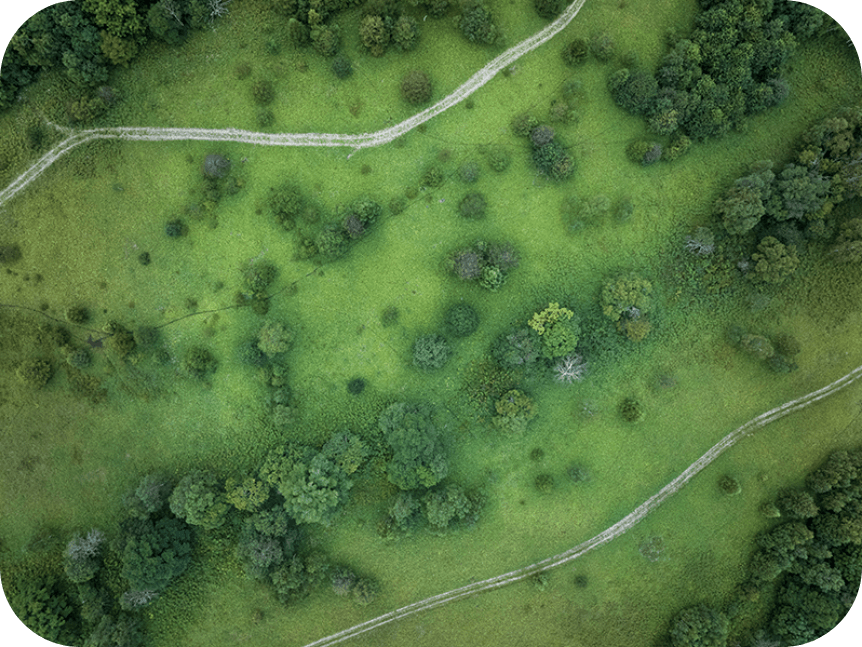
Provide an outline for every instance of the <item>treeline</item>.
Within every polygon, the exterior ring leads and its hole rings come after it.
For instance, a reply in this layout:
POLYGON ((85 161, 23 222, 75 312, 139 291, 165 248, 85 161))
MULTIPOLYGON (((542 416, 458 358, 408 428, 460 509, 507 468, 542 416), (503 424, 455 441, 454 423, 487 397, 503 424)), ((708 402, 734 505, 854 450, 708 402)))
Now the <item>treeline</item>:
POLYGON ((112 66, 128 66, 149 41, 159 41, 179 46, 191 31, 201 29, 214 19, 227 13, 229 0, 72 0, 47 7, 33 16, 15 33, 3 58, 0 74, 0 110, 10 107, 21 89, 34 82, 42 70, 61 69, 83 97, 73 111, 81 117, 104 109, 113 99, 113 93, 105 86, 112 66))
POLYGON ((811 6, 788 0, 758 0, 754 2, 700 0, 701 12, 695 17, 695 29, 686 37, 676 39, 654 73, 633 62, 609 76, 608 86, 616 104, 633 114, 643 116, 651 133, 670 140, 668 147, 659 140, 638 143, 637 149, 628 151, 637 161, 646 164, 656 161, 662 156, 662 148, 669 148, 676 156, 693 141, 701 141, 742 127, 747 117, 776 105, 785 99, 791 89, 784 76, 785 65, 797 48, 799 42, 814 36, 823 24, 824 14, 811 6))
POLYGON ((746 577, 723 609, 700 605, 685 609, 672 620, 669 640, 671 647, 724 647, 729 644, 748 646, 762 644, 797 645, 808 643, 824 635, 840 622, 855 601, 862 578, 862 450, 835 452, 816 470, 807 476, 804 488, 785 490, 773 501, 762 506, 766 517, 787 519, 758 536, 746 577), (752 628, 749 621, 761 600, 766 601, 768 609, 763 624, 752 628))
POLYGON ((847 109, 815 125, 802 135, 800 144, 790 161, 779 166, 770 161, 756 162, 743 177, 739 177, 714 204, 713 214, 716 224, 712 227, 700 227, 684 241, 686 250, 703 264, 701 278, 713 281, 720 275, 741 276, 762 287, 782 284, 797 272, 804 256, 812 249, 825 252, 824 258, 839 264, 852 264, 862 262, 862 219, 857 217, 853 206, 862 192, 862 108, 847 109))

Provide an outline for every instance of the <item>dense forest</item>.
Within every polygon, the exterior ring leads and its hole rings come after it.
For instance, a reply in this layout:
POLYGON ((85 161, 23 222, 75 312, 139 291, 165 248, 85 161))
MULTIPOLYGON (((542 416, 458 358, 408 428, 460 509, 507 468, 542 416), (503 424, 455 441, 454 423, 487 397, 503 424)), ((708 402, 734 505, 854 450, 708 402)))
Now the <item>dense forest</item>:
MULTIPOLYGON (((829 344, 855 310, 862 249, 862 85, 846 86, 847 101, 824 103, 762 157, 722 151, 786 115, 798 99, 793 81, 821 42, 844 66, 849 41, 838 23, 814 8, 787 0, 698 0, 688 23, 662 34, 655 53, 641 52, 608 22, 577 30, 578 20, 550 42, 553 79, 535 101, 504 106, 493 137, 472 143, 435 133, 433 122, 406 136, 384 146, 394 158, 366 157, 342 173, 332 157, 296 157, 291 168, 265 175, 235 143, 206 143, 158 161, 163 188, 123 161, 129 141, 94 149, 109 160, 105 187, 93 157, 62 159, 0 212, 2 432, 10 443, 8 491, 71 451, 74 466, 85 461, 58 439, 35 451, 51 423, 37 409, 64 411, 121 454, 128 439, 108 428, 135 424, 156 460, 141 461, 98 494, 98 523, 79 509, 44 514, 3 508, 0 549, 4 593, 21 621, 41 637, 65 645, 138 647, 182 640, 221 587, 260 601, 246 620, 253 628, 272 622, 269 600, 289 614, 332 608, 347 627, 421 598, 403 569, 473 537, 500 537, 516 526, 555 531, 572 509, 595 522, 561 541, 607 527, 644 500, 732 428, 754 414, 832 381, 821 361, 857 350, 829 344), (93 233, 75 219, 108 194, 108 217, 146 221, 142 243, 125 244, 117 274, 85 279, 103 252, 95 245, 64 242, 48 253, 38 245, 66 220, 85 238, 133 237, 114 221, 93 233), (670 233, 648 239, 658 195, 710 158, 721 158, 720 171, 670 233), (659 439, 675 405, 726 417, 723 428, 659 439), (43 190, 57 180, 73 186, 53 224, 33 220, 43 190), (709 409, 724 380, 740 386, 739 408, 709 409), (433 295, 425 306, 391 295, 397 278, 433 295), (715 362, 715 376, 683 385, 686 362, 715 362), (792 306, 796 301, 830 320, 813 334, 792 306), (557 511, 553 522, 516 517, 529 503, 557 511), (254 230, 277 251, 230 248, 254 230), (378 361, 350 360, 366 354, 368 335, 379 335, 378 361), (611 161, 596 155, 591 128, 605 137, 611 161), (520 225, 502 226, 521 201, 530 206, 520 225), (575 436, 598 426, 607 440, 588 445, 575 436), (590 249, 614 257, 589 275, 590 249), (150 309, 148 288, 177 302, 150 309), (660 355, 683 339, 692 356, 660 355), (190 447, 182 459, 168 458, 173 441, 190 447), (643 484, 620 450, 651 476, 643 484), (60 279, 47 261, 55 254, 67 274, 60 279), (129 197, 124 216, 109 202, 129 197), (447 218, 420 224, 433 208, 447 218), (690 403, 662 404, 684 392, 690 403)), ((456 87, 432 60, 436 40, 450 37, 480 62, 516 43, 518 17, 539 28, 568 8, 562 0, 535 0, 513 10, 493 2, 436 0, 75 0, 51 6, 28 19, 12 38, 0 68, 0 124, 11 132, 0 151, 4 187, 74 129, 128 126, 127 115, 146 115, 151 105, 120 89, 156 55, 177 58, 239 20, 267 26, 253 52, 276 67, 286 58, 297 70, 289 82, 270 74, 242 49, 227 67, 246 127, 273 133, 288 129, 302 77, 363 96, 335 106, 357 120, 375 87, 388 87, 381 114, 412 115, 456 87)), ((786 473, 754 477, 741 462, 702 475, 701 501, 744 518, 740 537, 712 550, 740 568, 712 566, 721 585, 701 597, 676 592, 653 616, 648 642, 676 647, 802 645, 828 633, 849 612, 862 581, 862 453, 856 414, 844 425, 825 415, 794 423, 826 439, 786 441, 799 460, 786 473), (734 514, 721 507, 741 501, 749 507, 734 514)), ((601 574, 537 570, 523 599, 592 595, 601 574)), ((632 551, 663 568, 670 551, 656 534, 632 551)), ((454 109, 458 120, 482 110, 481 90, 454 109)), ((311 115, 341 113, 308 90, 311 115)), ((518 82, 521 62, 501 72, 499 82, 518 82)), ((555 553, 510 555, 517 566, 555 553)), ((318 638, 344 627, 304 626, 318 638)), ((760 449, 750 461, 768 463, 776 449, 760 449)))

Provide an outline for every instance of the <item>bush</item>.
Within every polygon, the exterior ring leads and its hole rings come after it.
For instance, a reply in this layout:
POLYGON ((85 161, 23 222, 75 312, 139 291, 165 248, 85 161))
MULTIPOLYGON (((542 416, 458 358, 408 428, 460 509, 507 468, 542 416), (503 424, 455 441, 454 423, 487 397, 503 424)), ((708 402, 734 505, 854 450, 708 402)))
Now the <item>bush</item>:
POLYGON ((514 389, 505 393, 495 404, 496 415, 493 419, 494 426, 506 432, 518 434, 525 430, 529 421, 536 415, 534 403, 531 398, 520 390, 514 389))
POLYGON ((281 323, 276 321, 267 321, 259 331, 257 343, 258 348, 271 360, 288 351, 293 343, 294 337, 293 333, 281 323))
POLYGON ((426 518, 433 529, 437 531, 442 531, 447 529, 455 522, 467 520, 475 520, 478 510, 478 503, 470 498, 459 485, 450 484, 441 490, 428 492, 423 500, 426 518))
POLYGON ((458 172, 460 178, 464 183, 471 184, 477 181, 479 177, 479 167, 477 163, 473 161, 468 161, 460 166, 458 172))
POLYGON ((527 137, 539 124, 538 120, 533 116, 526 113, 522 113, 513 118, 510 124, 511 129, 514 134, 519 137, 527 137))
POLYGON ((204 161, 202 170, 205 177, 211 179, 220 179, 224 177, 230 172, 231 166, 231 162, 226 158, 219 154, 212 153, 206 156, 204 161))
POLYGON ((190 348, 187 352, 183 364, 184 368, 191 376, 202 379, 217 369, 218 363, 210 351, 205 348, 196 346, 190 348))
POLYGON ((416 19, 411 16, 406 15, 402 15, 395 21, 392 31, 392 40, 399 51, 409 51, 415 48, 419 40, 418 25, 416 19))
POLYGON ((563 10, 566 6, 566 0, 533 0, 534 8, 539 16, 546 19, 551 20, 557 17, 563 10))
POLYGON ((599 62, 609 62, 615 53, 615 43, 610 36, 605 31, 591 38, 589 46, 592 54, 599 62))
POLYGON ((315 244, 318 252, 325 258, 329 260, 335 260, 344 256, 348 250, 348 240, 347 235, 342 226, 333 224, 325 227, 318 235, 315 239, 315 244))
POLYGON ((487 149, 486 154, 487 160, 490 167, 494 172, 501 173, 507 170, 511 162, 511 156, 508 150, 500 146, 495 146, 487 149))
POLYGON ((414 344, 413 351, 413 365, 423 370, 433 370, 441 368, 447 361, 450 355, 450 348, 448 343, 445 338, 437 334, 429 334, 418 337, 414 344))
POLYGON ((641 421, 644 416, 644 411, 640 402, 634 398, 626 398, 621 403, 619 407, 620 414, 625 421, 633 423, 641 421))
POLYGON ((444 329, 446 333, 454 337, 459 338, 466 337, 472 334, 478 328, 479 322, 479 318, 475 309, 467 303, 460 303, 452 306, 447 310, 444 316, 444 329))
POLYGON ((564 63, 570 66, 575 66, 586 60, 589 52, 589 48, 587 43, 584 39, 576 38, 567 44, 563 49, 561 53, 564 63))
POLYGON ((426 102, 431 99, 432 89, 431 82, 427 74, 417 69, 406 74, 401 81, 401 93, 405 100, 412 105, 418 105, 426 102))
POLYGON ((656 104, 658 85, 653 75, 641 69, 630 70, 626 68, 622 68, 610 76, 608 80, 608 88, 614 100, 621 108, 635 115, 645 115, 653 112, 656 104))
POLYGON ((188 231, 186 224, 181 219, 174 219, 167 222, 164 230, 166 235, 171 238, 177 238, 186 235, 188 231))
POLYGON ((479 192, 472 192, 465 195, 459 204, 458 210, 460 215, 465 218, 476 219, 480 218, 485 215, 486 206, 486 202, 483 194, 479 192))
POLYGON ((22 382, 35 389, 41 389, 52 377, 54 370, 50 362, 43 359, 36 359, 32 360, 26 360, 20 364, 16 371, 16 375, 22 382))
POLYGON ((727 475, 724 475, 719 481, 719 487, 726 495, 738 495, 741 491, 741 486, 737 479, 727 475))
POLYGON ((333 60, 331 68, 336 77, 343 80, 349 77, 353 74, 353 67, 351 62, 345 55, 338 55, 333 60))
POLYGON ((347 392, 353 395, 357 395, 361 394, 364 390, 366 386, 366 381, 360 377, 356 377, 348 381, 347 386, 347 392))
POLYGON ((271 81, 267 79, 258 79, 253 82, 251 89, 252 98, 255 103, 259 105, 268 105, 275 99, 275 93, 273 85, 271 81))
POLYGON ((535 479, 534 483, 537 490, 543 494, 548 494, 552 492, 555 486, 555 482, 553 476, 549 474, 540 474, 535 479))
POLYGON ((483 4, 476 3, 466 5, 461 15, 458 20, 458 24, 464 36, 471 42, 476 42, 484 44, 491 44, 497 39, 497 29, 493 22, 492 16, 489 9, 483 4))

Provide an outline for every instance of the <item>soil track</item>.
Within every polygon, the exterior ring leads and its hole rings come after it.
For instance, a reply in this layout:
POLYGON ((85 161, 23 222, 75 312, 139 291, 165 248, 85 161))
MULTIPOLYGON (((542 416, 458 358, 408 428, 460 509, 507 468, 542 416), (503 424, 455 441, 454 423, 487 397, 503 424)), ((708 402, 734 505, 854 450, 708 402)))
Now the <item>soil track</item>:
POLYGON ((750 420, 723 438, 657 493, 621 520, 607 529, 567 551, 513 571, 446 592, 414 603, 308 644, 304 647, 327 647, 400 619, 475 594, 504 586, 524 579, 536 573, 565 564, 627 532, 723 453, 745 437, 767 424, 831 395, 862 377, 862 365, 824 387, 774 408, 750 420))
POLYGON ((246 143, 265 146, 294 146, 347 147, 353 149, 348 157, 359 150, 386 144, 461 102, 487 83, 499 72, 527 53, 537 48, 565 28, 580 10, 586 0, 575 0, 560 16, 537 33, 507 50, 488 63, 454 91, 435 104, 399 124, 373 133, 351 134, 323 133, 268 133, 228 129, 138 127, 116 127, 85 130, 77 132, 55 126, 60 130, 71 134, 31 166, 0 193, 0 207, 37 178, 58 159, 79 145, 98 139, 118 139, 130 141, 163 141, 192 140, 246 143))

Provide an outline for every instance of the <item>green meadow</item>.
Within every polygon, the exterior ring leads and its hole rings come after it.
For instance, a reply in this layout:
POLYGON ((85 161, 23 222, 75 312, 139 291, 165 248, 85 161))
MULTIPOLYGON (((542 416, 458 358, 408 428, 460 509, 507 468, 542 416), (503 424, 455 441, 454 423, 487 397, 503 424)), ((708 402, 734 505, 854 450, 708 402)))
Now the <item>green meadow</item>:
MULTIPOLYGON (((441 410, 450 481, 482 491, 487 499, 475 527, 383 539, 378 531, 395 488, 374 461, 358 472, 348 501, 331 526, 309 529, 308 546, 377 579, 381 592, 370 606, 357 607, 322 590, 285 607, 265 584, 249 580, 224 535, 201 533, 189 570, 142 612, 149 646, 246 644, 297 647, 424 598, 559 554, 613 525, 663 487, 729 432, 761 413, 828 384, 862 363, 859 265, 838 266, 810 252, 789 282, 764 292, 740 279, 719 294, 708 294, 686 268, 685 235, 711 221, 714 200, 756 160, 789 161, 803 131, 862 97, 862 78, 857 54, 835 34, 800 45, 787 70, 792 92, 782 105, 750 118, 746 130, 696 144, 681 160, 641 167, 626 159, 626 143, 647 133, 644 121, 616 107, 605 84, 617 64, 589 60, 577 68, 564 66, 559 50, 572 38, 610 32, 621 55, 632 51, 652 70, 666 51, 667 32, 692 29, 696 0, 589 1, 565 30, 450 110, 387 145, 351 153, 347 148, 258 146, 238 143, 101 141, 82 145, 59 160, 0 211, 0 237, 19 243, 24 256, 0 276, 0 430, 0 559, 9 564, 23 559, 34 547, 93 527, 114 528, 123 515, 122 497, 152 470, 179 477, 193 468, 209 468, 222 478, 257 467, 270 448, 289 440, 320 447, 336 431, 375 439, 378 415, 393 401, 426 400, 441 410), (604 280, 634 270, 654 285, 653 331, 642 343, 621 338, 611 359, 596 357, 584 381, 567 386, 548 379, 517 379, 538 411, 522 436, 505 435, 492 425, 493 401, 478 405, 470 397, 472 382, 498 336, 555 301, 585 318, 600 317, 599 297, 604 280), (61 370, 38 392, 17 381, 14 370, 40 343, 39 323, 61 323, 80 346, 110 321, 158 328, 162 356, 137 352, 124 361, 97 347, 89 374, 106 394, 97 403, 61 370), (269 392, 240 352, 267 319, 286 323, 296 335, 285 364, 297 416, 286 433, 267 423, 269 392), (511 118, 526 111, 542 119, 573 78, 578 122, 554 125, 578 164, 574 177, 561 183, 536 173, 526 140, 511 134, 511 118), (336 217, 336 208, 365 195, 385 206, 382 218, 344 257, 327 263, 299 258, 299 239, 336 217), (511 242, 522 259, 497 292, 458 279, 446 268, 449 255, 479 239, 511 242), (452 343, 452 357, 442 369, 426 373, 411 365, 415 338, 441 330, 447 306, 470 303, 481 317, 477 332, 452 343), (801 343, 797 371, 779 375, 733 346, 726 337, 732 324, 767 335, 791 334, 801 343), (267 206, 271 190, 295 182, 318 215, 285 232, 267 206), (203 208, 202 163, 211 152, 230 158, 239 191, 203 208), (277 267, 265 317, 236 302, 245 271, 264 260, 277 267), (567 219, 567 204, 600 195, 636 206, 625 222, 609 214, 575 229, 567 219), (187 376, 181 364, 190 347, 209 348, 219 367, 204 381, 187 376), (457 204, 471 190, 487 196, 487 213, 478 221, 459 217, 457 204), (623 421, 617 407, 629 396, 641 402, 646 416, 637 425, 623 421), (92 315, 86 324, 66 325, 65 309, 82 304, 92 315), (433 164, 445 175, 440 187, 422 186, 423 172, 433 164), (180 216, 189 232, 175 239, 165 236, 165 223, 180 216), (588 468, 592 479, 575 485, 565 474, 574 463, 588 468), (457 170, 470 161, 479 165, 479 180, 467 186, 457 170), (505 172, 491 170, 488 159, 497 150, 512 158, 505 172), (550 493, 534 486, 542 473, 554 477, 550 493), (368 384, 359 396, 345 388, 357 376, 368 384), (383 319, 392 307, 399 312, 394 324, 383 319)), ((628 533, 548 573, 544 591, 529 579, 400 620, 345 642, 356 646, 437 645, 652 645, 666 635, 671 617, 692 602, 722 605, 743 578, 755 535, 774 524, 760 510, 784 488, 796 486, 834 450, 857 447, 862 439, 862 390, 855 385, 765 427, 726 453, 628 533), (727 497, 716 484, 726 474, 740 481, 741 495, 727 497)), ((525 1, 491 4, 502 38, 492 46, 471 45, 447 18, 422 20, 418 49, 375 58, 361 50, 358 7, 339 15, 343 44, 356 69, 350 79, 336 79, 326 58, 288 43, 283 22, 260 0, 235 0, 228 14, 177 48, 150 44, 128 69, 113 69, 111 83, 121 101, 91 125, 228 128, 273 132, 364 133, 395 125, 417 112, 399 96, 399 79, 416 67, 430 72, 436 102, 498 54, 546 25, 525 1), (272 125, 259 127, 250 85, 260 77, 273 80, 272 125)), ((41 118, 61 122, 66 89, 48 74, 25 92, 26 102, 0 115, 9 164, 0 173, 4 187, 62 136, 53 133, 39 151, 27 147, 22 133, 41 118)), ((762 601, 740 627, 755 626, 767 603, 762 601)))

